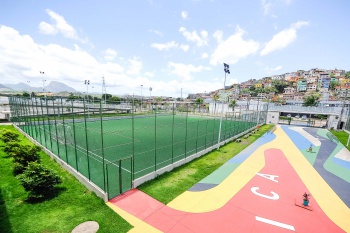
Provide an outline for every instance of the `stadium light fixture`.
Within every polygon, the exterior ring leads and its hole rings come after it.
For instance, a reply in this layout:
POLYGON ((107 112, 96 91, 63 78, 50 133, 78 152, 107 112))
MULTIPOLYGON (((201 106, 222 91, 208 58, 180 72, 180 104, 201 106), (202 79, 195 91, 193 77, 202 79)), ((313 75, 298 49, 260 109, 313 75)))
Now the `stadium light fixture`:
MULTIPOLYGON (((224 107, 224 98, 220 98, 222 99, 221 102, 222 110, 221 108, 220 121, 219 127, 218 142, 217 149, 219 149, 220 145, 221 130, 222 126, 223 111, 224 107)), ((229 65, 225 63, 223 63, 224 65, 225 78, 224 79, 224 86, 223 90, 225 91, 226 87, 225 89, 226 78, 226 74, 230 74, 229 65)))
POLYGON ((45 71, 40 71, 40 73, 42 76, 43 87, 44 97, 46 101, 46 99, 45 85, 46 80, 43 78, 44 72, 45 71))

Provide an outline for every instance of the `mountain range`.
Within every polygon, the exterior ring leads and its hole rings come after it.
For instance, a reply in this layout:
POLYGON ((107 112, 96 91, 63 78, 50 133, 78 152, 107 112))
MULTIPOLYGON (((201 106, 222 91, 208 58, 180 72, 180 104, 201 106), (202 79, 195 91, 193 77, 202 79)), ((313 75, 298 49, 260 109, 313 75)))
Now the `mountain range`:
MULTIPOLYGON (((32 87, 29 85, 25 83, 20 83, 16 84, 0 84, 0 91, 17 91, 36 92, 43 92, 43 87, 32 87)), ((52 93, 59 92, 77 92, 75 89, 70 87, 63 83, 55 81, 51 81, 46 87, 45 85, 45 91, 48 92, 54 92, 52 93)))

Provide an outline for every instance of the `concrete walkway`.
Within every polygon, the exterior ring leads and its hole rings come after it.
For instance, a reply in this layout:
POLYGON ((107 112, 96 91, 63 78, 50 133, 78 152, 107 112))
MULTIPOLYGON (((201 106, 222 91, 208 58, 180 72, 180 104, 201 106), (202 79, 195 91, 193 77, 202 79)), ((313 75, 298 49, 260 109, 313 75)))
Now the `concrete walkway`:
POLYGON ((129 232, 291 232, 350 232, 350 210, 348 206, 350 202, 350 153, 344 152, 344 146, 331 141, 326 136, 327 131, 323 129, 307 128, 284 126, 278 126, 274 132, 267 133, 216 171, 173 200, 167 205, 162 204, 137 189, 132 190, 111 200, 107 204, 135 227, 129 232), (302 201, 303 192, 311 193, 310 207, 303 208, 302 201), (312 143, 314 152, 307 151, 312 143))

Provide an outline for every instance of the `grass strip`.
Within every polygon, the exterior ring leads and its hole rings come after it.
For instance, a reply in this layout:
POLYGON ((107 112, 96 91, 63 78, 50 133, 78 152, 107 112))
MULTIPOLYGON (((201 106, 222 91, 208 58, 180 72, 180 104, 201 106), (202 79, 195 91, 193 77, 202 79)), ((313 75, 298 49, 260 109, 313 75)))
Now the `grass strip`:
POLYGON ((342 130, 343 131, 330 130, 330 132, 338 138, 339 142, 341 142, 344 146, 345 147, 349 150, 350 148, 350 143, 349 146, 346 146, 349 135, 348 133, 342 130))
POLYGON ((229 143, 217 150, 211 152, 201 157, 196 159, 189 163, 176 168, 170 172, 165 173, 159 176, 155 179, 147 182, 138 187, 138 189, 146 193, 162 203, 167 204, 182 193, 207 176, 216 170, 222 165, 247 147, 272 128, 275 126, 273 125, 265 125, 260 127, 259 131, 245 139, 242 137, 242 142, 238 143, 237 142, 229 143))
MULTIPOLYGON (((104 201, 88 190, 73 176, 60 167, 56 162, 43 152, 40 151, 41 163, 56 171, 62 178, 63 182, 58 188, 57 194, 49 199, 45 200, 41 202, 33 203, 26 201, 27 194, 19 182, 13 175, 13 165, 12 158, 3 152, 4 143, 0 140, 0 232, 4 233, 17 232, 35 233, 70 232, 79 224, 86 221, 97 221, 100 227, 99 232, 126 232, 133 227, 107 206, 104 201)), ((19 136, 22 144, 31 144, 31 142, 22 135, 19 136)), ((8 129, 18 132, 13 126, 0 126, 0 131, 4 129, 8 129)))

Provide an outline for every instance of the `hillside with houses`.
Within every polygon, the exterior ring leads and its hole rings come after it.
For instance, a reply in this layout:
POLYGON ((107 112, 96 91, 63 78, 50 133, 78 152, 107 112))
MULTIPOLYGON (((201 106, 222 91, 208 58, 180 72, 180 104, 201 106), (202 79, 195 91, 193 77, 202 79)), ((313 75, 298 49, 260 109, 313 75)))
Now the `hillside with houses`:
POLYGON ((350 96, 349 90, 350 88, 350 73, 343 70, 333 69, 335 70, 328 70, 315 68, 307 71, 301 70, 280 75, 276 75, 269 77, 265 77, 259 80, 253 79, 238 84, 234 84, 223 89, 207 93, 190 94, 188 99, 194 99, 198 98, 209 99, 223 99, 230 101, 234 99, 239 100, 261 100, 284 103, 289 100, 294 101, 302 101, 308 96, 313 95, 317 97, 319 101, 325 101, 342 100, 350 96))

